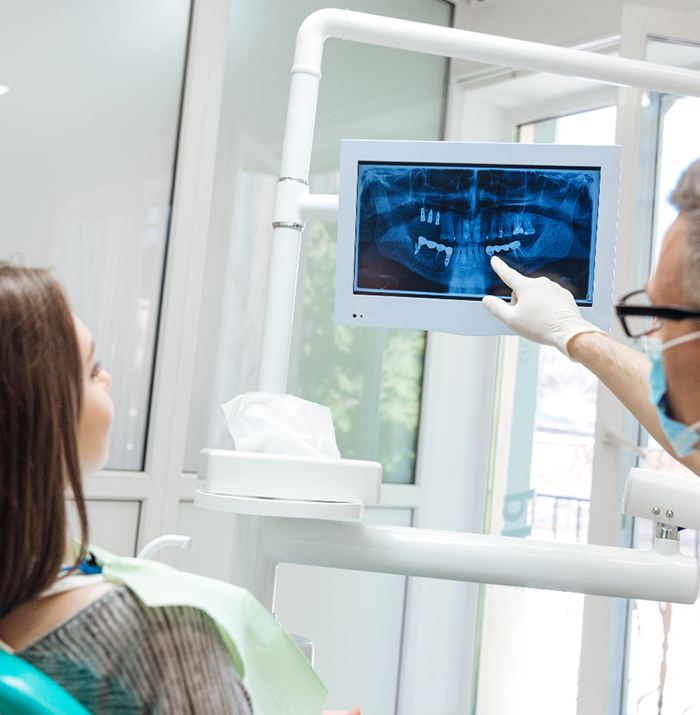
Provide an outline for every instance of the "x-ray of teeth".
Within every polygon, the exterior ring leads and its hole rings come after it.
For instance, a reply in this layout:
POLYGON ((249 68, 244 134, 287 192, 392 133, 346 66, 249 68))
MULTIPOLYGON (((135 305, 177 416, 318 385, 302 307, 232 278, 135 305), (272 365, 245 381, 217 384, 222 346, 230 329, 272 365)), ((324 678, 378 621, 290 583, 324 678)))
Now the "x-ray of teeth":
POLYGON ((496 254, 521 273, 531 276, 546 275, 569 289, 581 305, 590 305, 592 297, 600 169, 580 167, 513 167, 473 165, 427 165, 360 162, 358 170, 358 196, 356 226, 356 259, 355 292, 423 295, 480 299, 484 294, 510 295, 510 290, 492 271, 489 260, 496 254))

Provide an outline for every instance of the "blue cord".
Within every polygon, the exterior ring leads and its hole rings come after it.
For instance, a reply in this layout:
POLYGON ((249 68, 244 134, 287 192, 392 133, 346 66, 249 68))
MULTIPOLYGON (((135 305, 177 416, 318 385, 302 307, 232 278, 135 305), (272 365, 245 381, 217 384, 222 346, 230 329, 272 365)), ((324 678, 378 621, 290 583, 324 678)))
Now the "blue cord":
MULTIPOLYGON (((95 555, 89 552, 88 556, 78 564, 77 569, 79 572, 85 575, 92 575, 102 573, 102 567, 98 564, 95 555)), ((60 568, 60 572, 68 572, 76 570, 76 566, 71 565, 69 566, 64 566, 60 568)))

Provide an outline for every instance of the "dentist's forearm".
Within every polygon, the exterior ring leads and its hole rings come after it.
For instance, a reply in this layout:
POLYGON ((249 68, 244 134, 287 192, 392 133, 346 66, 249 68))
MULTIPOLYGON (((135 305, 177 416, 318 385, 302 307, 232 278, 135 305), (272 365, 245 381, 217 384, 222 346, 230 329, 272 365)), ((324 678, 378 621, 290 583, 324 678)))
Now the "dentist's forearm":
POLYGON ((660 444, 667 448, 654 408, 650 401, 647 377, 650 369, 649 361, 644 354, 620 343, 607 335, 600 333, 592 332, 578 334, 569 341, 568 349, 572 358, 593 372, 615 395, 660 444))
MULTIPOLYGON (((650 369, 650 362, 643 353, 623 345, 607 335, 592 332, 578 334, 568 341, 568 349, 572 358, 592 371, 616 396, 660 445, 672 456, 677 459, 661 428, 656 411, 649 398, 648 374, 650 369)), ((700 455, 696 454, 679 461, 700 476, 700 455)))

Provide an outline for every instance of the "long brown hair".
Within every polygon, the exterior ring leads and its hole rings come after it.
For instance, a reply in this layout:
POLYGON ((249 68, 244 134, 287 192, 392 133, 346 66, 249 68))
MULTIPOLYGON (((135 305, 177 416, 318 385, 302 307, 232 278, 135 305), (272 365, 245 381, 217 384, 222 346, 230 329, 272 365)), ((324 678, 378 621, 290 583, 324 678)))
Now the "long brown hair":
POLYGON ((82 363, 74 321, 66 298, 56 279, 46 270, 20 267, 0 262, 0 618, 22 603, 36 597, 56 578, 66 547, 66 526, 65 487, 69 487, 75 499, 80 524, 82 552, 88 542, 86 509, 82 489, 77 439, 78 422, 81 408, 83 376, 82 363))

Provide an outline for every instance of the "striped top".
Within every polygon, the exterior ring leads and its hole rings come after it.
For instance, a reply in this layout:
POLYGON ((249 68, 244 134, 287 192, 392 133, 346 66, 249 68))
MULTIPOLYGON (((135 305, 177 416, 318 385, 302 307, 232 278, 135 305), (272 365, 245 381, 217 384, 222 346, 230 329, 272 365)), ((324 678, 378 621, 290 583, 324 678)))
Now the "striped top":
POLYGON ((147 607, 126 587, 120 586, 111 590, 74 616, 17 654, 42 671, 68 691, 93 714, 172 713, 192 713, 252 715, 252 706, 249 697, 234 668, 227 650, 212 619, 202 611, 188 606, 147 607))

